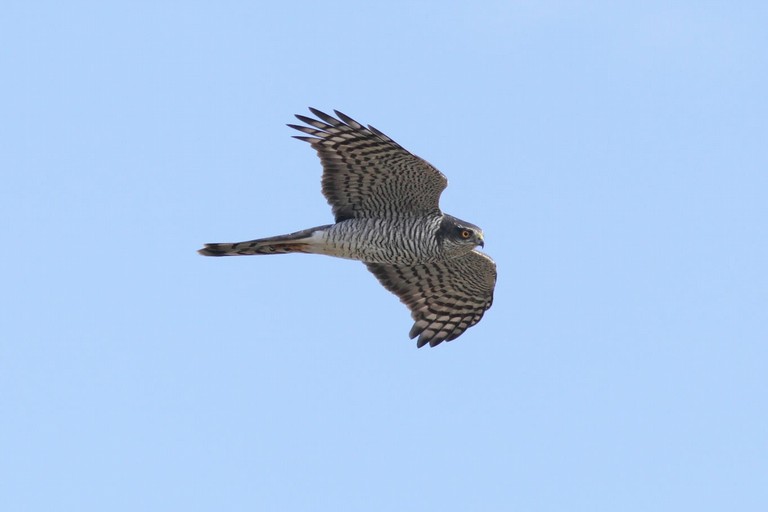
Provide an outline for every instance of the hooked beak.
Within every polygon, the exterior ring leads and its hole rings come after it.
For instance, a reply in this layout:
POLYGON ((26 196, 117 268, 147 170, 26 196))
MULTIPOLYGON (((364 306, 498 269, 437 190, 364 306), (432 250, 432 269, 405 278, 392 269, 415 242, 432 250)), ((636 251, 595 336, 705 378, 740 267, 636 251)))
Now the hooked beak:
POLYGON ((484 239, 482 234, 478 234, 476 238, 477 243, 480 247, 484 247, 484 239))

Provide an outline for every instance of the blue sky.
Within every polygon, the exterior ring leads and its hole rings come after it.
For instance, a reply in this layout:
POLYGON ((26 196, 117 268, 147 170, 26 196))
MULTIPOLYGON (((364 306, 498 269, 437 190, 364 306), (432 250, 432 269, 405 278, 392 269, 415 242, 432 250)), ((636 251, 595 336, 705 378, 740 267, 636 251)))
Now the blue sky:
POLYGON ((723 510, 762 511, 768 508, 768 39, 768 10, 764 2, 294 2, 9 2, 1 17, 0 206, 4 244, 0 355, 0 501, 8 511, 418 510, 635 511, 723 510), (407 336, 411 323, 407 310, 356 262, 304 255, 262 258, 202 258, 194 252, 205 242, 235 241, 290 232, 333 220, 319 189, 320 164, 313 152, 284 126, 309 106, 338 110, 377 127, 442 170, 451 182, 442 199, 443 210, 482 226, 499 274, 495 303, 481 323, 450 344, 417 350, 407 336))

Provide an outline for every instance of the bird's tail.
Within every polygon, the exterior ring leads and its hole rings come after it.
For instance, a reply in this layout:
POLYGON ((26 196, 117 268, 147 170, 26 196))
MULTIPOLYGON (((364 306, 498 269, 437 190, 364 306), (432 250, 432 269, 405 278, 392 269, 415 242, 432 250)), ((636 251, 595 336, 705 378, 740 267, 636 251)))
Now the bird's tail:
POLYGON ((242 242, 232 243, 215 243, 207 244, 197 252, 205 256, 225 256, 248 255, 299 253, 313 253, 313 246, 317 245, 318 239, 312 236, 317 232, 329 228, 330 224, 300 231, 294 233, 242 242))

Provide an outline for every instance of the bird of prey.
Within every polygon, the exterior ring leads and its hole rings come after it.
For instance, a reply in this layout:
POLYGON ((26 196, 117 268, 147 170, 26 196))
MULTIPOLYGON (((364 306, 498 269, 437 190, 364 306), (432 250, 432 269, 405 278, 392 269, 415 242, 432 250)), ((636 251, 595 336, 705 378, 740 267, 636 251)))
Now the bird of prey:
POLYGON ((362 261, 386 289, 395 294, 410 309, 414 324, 409 335, 412 340, 418 335, 417 346, 433 346, 456 339, 468 328, 479 322, 492 303, 497 272, 493 259, 475 249, 484 246, 483 232, 478 226, 443 213, 439 207, 439 197, 447 185, 447 178, 428 162, 409 152, 383 133, 370 125, 366 127, 337 110, 335 117, 310 107, 316 118, 295 115, 304 125, 287 125, 305 134, 294 138, 310 143, 319 156, 323 167, 322 191, 333 211, 335 223, 306 229, 289 234, 235 243, 212 243, 197 252, 206 256, 221 256, 302 253, 320 254, 362 261))

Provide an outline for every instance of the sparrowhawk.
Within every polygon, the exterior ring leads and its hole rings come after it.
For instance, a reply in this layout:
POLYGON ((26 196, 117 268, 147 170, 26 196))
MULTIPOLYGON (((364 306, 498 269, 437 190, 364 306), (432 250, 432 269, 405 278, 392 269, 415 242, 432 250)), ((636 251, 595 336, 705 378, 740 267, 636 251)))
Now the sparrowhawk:
POLYGON ((301 115, 295 115, 304 125, 287 125, 305 134, 296 138, 309 143, 318 153, 323 167, 322 190, 335 216, 335 223, 316 227, 289 234, 235 243, 206 244, 198 253, 208 256, 220 256, 301 253, 321 254, 362 261, 386 289, 398 296, 409 309, 415 322, 409 334, 412 339, 418 336, 417 346, 435 346, 444 341, 451 341, 478 322, 491 306, 497 273, 494 260, 474 248, 484 246, 483 233, 479 227, 443 213, 439 207, 439 196, 448 184, 445 176, 428 162, 412 154, 373 126, 366 127, 337 110, 337 118, 310 107, 317 119, 301 115))

